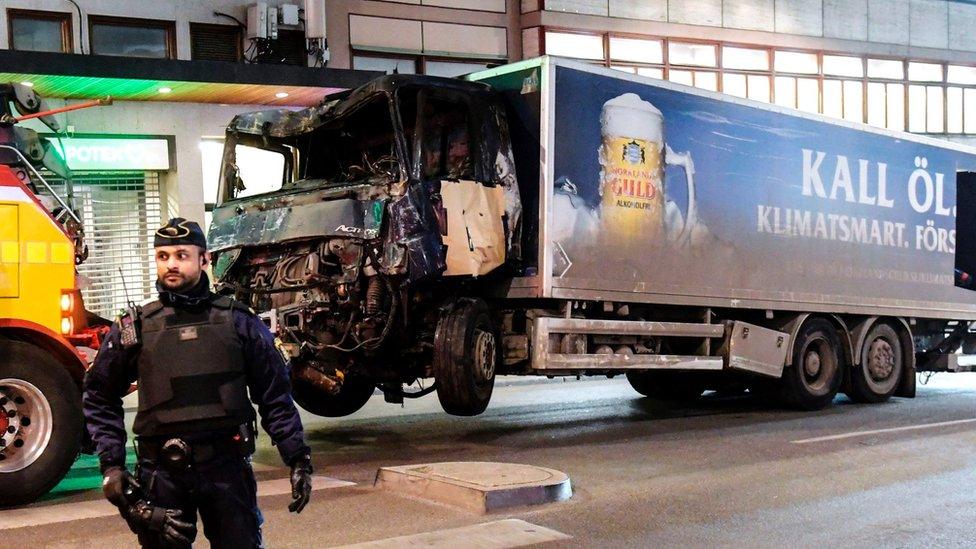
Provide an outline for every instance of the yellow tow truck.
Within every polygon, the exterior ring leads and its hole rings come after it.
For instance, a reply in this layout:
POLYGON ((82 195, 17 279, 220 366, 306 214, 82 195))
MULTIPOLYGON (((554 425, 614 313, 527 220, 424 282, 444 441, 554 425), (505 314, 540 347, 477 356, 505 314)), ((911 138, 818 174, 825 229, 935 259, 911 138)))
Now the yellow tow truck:
POLYGON ((48 142, 33 131, 15 124, 36 117, 56 132, 58 126, 53 114, 106 102, 91 102, 49 111, 34 91, 18 84, 0 84, 0 508, 30 502, 52 489, 64 476, 85 445, 81 399, 82 378, 107 328, 107 322, 85 311, 75 269, 87 256, 81 221, 71 202, 71 193, 57 193, 42 175, 41 168, 65 178, 70 186, 70 171, 48 142))

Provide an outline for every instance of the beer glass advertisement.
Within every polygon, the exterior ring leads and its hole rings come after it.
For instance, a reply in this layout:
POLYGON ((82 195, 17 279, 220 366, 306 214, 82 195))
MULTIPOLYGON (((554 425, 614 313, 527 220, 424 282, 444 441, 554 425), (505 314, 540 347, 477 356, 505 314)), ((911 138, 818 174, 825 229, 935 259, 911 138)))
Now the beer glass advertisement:
POLYGON ((555 76, 555 111, 552 213, 549 223, 554 287, 619 290, 678 295, 859 304, 897 299, 901 306, 920 301, 945 303, 947 308, 970 308, 975 296, 954 286, 956 171, 976 169, 976 157, 967 153, 649 84, 557 66, 555 76))

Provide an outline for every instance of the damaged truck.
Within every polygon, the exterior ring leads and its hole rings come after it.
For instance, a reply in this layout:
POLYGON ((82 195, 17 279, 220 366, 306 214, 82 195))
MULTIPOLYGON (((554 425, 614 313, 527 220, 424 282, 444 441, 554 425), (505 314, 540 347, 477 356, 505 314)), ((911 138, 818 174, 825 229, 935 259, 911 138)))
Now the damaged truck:
POLYGON ((976 151, 951 143, 869 127, 547 56, 452 79, 390 74, 301 111, 274 110, 238 115, 227 128, 218 202, 209 233, 217 289, 251 306, 266 320, 291 364, 295 400, 311 413, 335 417, 354 413, 379 389, 391 403, 436 392, 445 412, 472 416, 486 410, 496 375, 625 375, 636 392, 664 400, 691 400, 712 389, 754 390, 801 409, 822 409, 841 391, 857 402, 881 402, 894 395, 914 397, 916 371, 954 369, 957 348, 972 345, 969 323, 976 318, 976 294, 957 286, 954 268, 956 175, 976 169, 976 151))

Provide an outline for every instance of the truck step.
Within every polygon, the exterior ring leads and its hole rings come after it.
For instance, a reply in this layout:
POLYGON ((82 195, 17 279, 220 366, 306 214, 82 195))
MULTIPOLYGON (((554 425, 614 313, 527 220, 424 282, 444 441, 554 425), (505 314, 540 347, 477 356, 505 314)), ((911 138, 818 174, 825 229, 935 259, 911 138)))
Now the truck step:
POLYGON ((597 354, 549 354, 544 363, 535 366, 536 370, 586 370, 590 369, 651 370, 665 369, 682 370, 722 370, 724 366, 724 360, 720 357, 687 356, 683 355, 597 354))
POLYGON ((605 320, 544 317, 535 319, 536 330, 544 330, 548 333, 573 334, 608 335, 666 336, 679 337, 700 337, 717 338, 725 336, 725 326, 720 324, 644 321, 605 320))

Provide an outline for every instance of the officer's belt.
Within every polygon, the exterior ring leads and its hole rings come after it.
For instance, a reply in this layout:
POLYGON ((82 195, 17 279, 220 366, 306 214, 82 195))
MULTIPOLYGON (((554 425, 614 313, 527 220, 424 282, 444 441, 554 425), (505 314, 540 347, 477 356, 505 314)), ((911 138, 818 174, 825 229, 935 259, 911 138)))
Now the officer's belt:
MULTIPOLYGON (((242 446, 240 440, 234 440, 233 435, 227 435, 226 438, 216 438, 205 440, 184 440, 189 448, 188 463, 198 464, 207 462, 219 457, 228 455, 241 456, 242 446)), ((159 464, 167 464, 169 460, 163 451, 163 446, 169 439, 178 437, 168 437, 160 439, 137 439, 136 444, 138 457, 159 464)))

